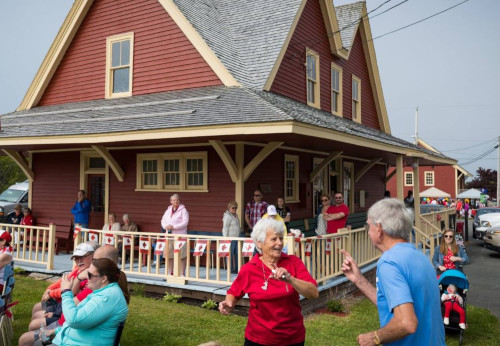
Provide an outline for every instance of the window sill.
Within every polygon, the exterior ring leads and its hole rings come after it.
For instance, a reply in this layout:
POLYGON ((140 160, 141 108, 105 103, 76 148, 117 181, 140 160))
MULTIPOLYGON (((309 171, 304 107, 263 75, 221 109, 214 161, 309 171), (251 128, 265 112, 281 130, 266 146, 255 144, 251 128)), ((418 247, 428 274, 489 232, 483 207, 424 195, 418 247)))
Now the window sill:
POLYGON ((198 190, 190 189, 137 189, 137 188, 133 191, 140 192, 196 192, 207 193, 210 191, 207 189, 196 189, 198 190))

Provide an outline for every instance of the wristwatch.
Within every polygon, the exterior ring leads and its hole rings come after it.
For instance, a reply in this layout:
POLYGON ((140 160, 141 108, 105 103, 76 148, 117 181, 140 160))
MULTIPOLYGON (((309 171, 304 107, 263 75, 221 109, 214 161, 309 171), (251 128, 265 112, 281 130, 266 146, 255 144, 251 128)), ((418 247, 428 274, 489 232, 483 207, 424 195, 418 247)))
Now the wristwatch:
POLYGON ((375 331, 374 334, 373 341, 375 345, 380 345, 381 343, 381 342, 378 336, 377 331, 375 331))

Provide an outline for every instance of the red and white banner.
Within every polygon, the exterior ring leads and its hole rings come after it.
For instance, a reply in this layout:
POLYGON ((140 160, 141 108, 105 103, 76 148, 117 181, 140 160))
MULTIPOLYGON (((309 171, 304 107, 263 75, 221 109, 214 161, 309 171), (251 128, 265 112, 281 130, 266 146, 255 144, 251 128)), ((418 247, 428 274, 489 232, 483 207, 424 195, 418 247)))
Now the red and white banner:
POLYGON ((208 241, 206 240, 197 240, 196 242, 195 249, 193 255, 196 256, 202 256, 204 253, 206 249, 208 241))
POLYGON ((150 246, 150 241, 148 237, 140 237, 139 246, 139 252, 147 254, 149 252, 150 246))
POLYGON ((243 242, 242 253, 242 255, 245 257, 252 257, 255 249, 255 244, 252 239, 248 239, 243 242))
POLYGON ((229 256, 230 246, 231 241, 229 240, 223 240, 219 242, 218 251, 218 257, 227 257, 229 256))
POLYGON ((82 231, 82 228, 78 226, 79 227, 74 227, 74 233, 73 237, 76 238, 78 234, 82 231))
POLYGON ((325 249, 326 255, 330 255, 331 253, 331 246, 332 244, 331 239, 327 239, 326 244, 326 251, 325 249))
POLYGON ((131 236, 123 236, 123 243, 125 247, 125 249, 130 249, 131 245, 131 236))
POLYGON ((115 244, 115 239, 113 234, 105 234, 104 237, 104 245, 109 245, 114 246, 115 244))
POLYGON ((91 241, 93 241, 98 242, 99 240, 99 233, 91 230, 89 230, 89 236, 88 240, 91 241))
POLYGON ((305 246, 305 255, 307 256, 311 256, 312 245, 311 240, 307 240, 305 246))
POLYGON ((164 238, 159 238, 158 236, 156 243, 155 251, 154 254, 157 255, 163 255, 164 249, 165 249, 166 239, 164 238))
POLYGON ((186 245, 186 238, 179 238, 175 241, 174 252, 175 253, 176 253, 180 251, 182 247, 186 245))

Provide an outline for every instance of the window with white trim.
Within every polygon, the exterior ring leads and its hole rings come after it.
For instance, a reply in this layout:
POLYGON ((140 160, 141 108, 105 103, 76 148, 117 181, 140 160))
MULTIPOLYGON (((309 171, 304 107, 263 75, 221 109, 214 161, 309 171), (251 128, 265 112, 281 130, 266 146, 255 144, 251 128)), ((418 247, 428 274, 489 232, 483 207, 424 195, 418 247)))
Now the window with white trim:
POLYGON ((208 174, 207 167, 207 152, 188 152, 184 153, 137 154, 137 190, 181 191, 206 191, 208 174))
POLYGON ((413 172, 405 172, 405 176, 404 185, 407 186, 413 186, 413 172))
POLYGON ((331 68, 331 112, 335 115, 342 116, 342 68, 332 63, 331 68))
POLYGON ((307 90, 307 104, 316 108, 320 108, 320 79, 319 77, 320 73, 319 66, 320 68, 319 55, 311 50, 307 50, 306 55, 306 68, 307 90))
POLYGON ((426 171, 425 173, 424 171, 425 182, 424 180, 425 186, 434 186, 434 172, 430 171, 426 171))
POLYGON ((357 77, 353 75, 352 78, 352 120, 361 123, 361 80, 357 77))
POLYGON ((112 36, 107 38, 106 59, 106 98, 132 96, 133 58, 134 32, 131 32, 112 36))
POLYGON ((299 156, 293 155, 285 155, 285 162, 284 197, 286 202, 295 202, 299 201, 299 156))

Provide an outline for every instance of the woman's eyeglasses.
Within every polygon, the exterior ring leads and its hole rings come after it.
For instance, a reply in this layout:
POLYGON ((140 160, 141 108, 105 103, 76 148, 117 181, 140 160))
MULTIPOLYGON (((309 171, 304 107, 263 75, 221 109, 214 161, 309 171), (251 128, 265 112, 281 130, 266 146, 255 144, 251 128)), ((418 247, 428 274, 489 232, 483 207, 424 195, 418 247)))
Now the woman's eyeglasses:
POLYGON ((91 280, 92 280, 93 277, 101 277, 100 275, 96 275, 89 272, 88 273, 88 279, 91 280))
POLYGON ((443 237, 448 238, 453 238, 453 235, 446 235, 443 237))
POLYGON ((327 199, 322 199, 323 203, 324 202, 330 201, 327 199))

